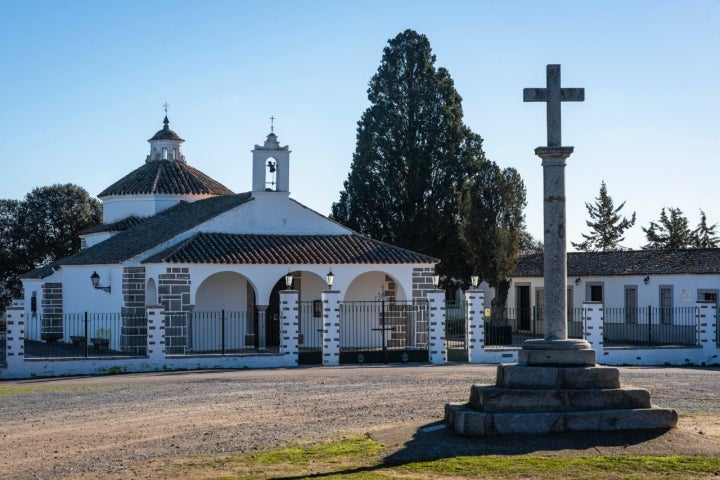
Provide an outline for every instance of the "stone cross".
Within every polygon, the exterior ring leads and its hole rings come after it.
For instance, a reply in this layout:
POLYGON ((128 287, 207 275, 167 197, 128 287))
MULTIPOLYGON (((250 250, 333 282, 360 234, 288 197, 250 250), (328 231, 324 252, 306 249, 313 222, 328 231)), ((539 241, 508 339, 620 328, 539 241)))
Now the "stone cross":
POLYGON ((546 66, 546 88, 526 88, 523 90, 524 98, 524 102, 546 102, 547 106, 547 146, 552 147, 558 147, 562 145, 561 136, 561 102, 570 101, 584 101, 584 88, 561 88, 561 82, 560 65, 551 64, 546 66))

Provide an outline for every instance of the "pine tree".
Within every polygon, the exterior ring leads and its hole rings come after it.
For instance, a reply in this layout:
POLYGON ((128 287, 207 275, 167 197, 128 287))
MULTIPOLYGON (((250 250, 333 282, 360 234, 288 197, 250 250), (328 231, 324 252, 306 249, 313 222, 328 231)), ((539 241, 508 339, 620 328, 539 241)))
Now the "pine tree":
POLYGON ((699 248, 714 248, 718 247, 720 240, 717 236, 716 229, 718 224, 716 223, 711 226, 707 226, 707 220, 705 212, 701 209, 700 211, 701 217, 700 223, 692 233, 692 242, 694 247, 699 248))
POLYGON ((689 223, 687 219, 679 208, 668 208, 669 216, 663 207, 658 223, 652 221, 647 228, 642 228, 646 235, 648 242, 642 249, 678 249, 693 247, 693 234, 689 227, 689 223))
POLYGON ((620 211, 625 207, 625 201, 616 208, 612 199, 607 193, 606 183, 602 180, 599 195, 593 204, 585 203, 590 219, 586 221, 586 225, 591 229, 590 234, 582 234, 584 241, 579 243, 571 242, 574 247, 581 251, 609 251, 622 250, 623 248, 620 244, 624 239, 624 232, 636 223, 636 215, 634 211, 630 219, 620 215, 620 211))
POLYGON ((338 202, 333 204, 331 218, 368 236, 442 259, 439 269, 447 276, 465 274, 468 269, 458 234, 458 209, 457 198, 461 187, 485 159, 480 136, 473 133, 462 123, 461 99, 447 70, 435 67, 435 59, 427 37, 412 30, 406 30, 390 40, 384 50, 380 66, 370 82, 368 97, 371 104, 358 122, 356 148, 348 177, 338 202))

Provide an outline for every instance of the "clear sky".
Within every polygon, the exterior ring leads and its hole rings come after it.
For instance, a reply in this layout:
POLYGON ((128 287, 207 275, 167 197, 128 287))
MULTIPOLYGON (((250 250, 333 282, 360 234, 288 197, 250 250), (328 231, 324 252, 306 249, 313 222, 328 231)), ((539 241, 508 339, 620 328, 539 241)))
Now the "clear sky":
POLYGON ((273 115, 279 141, 291 148, 291 197, 326 215, 349 173, 358 119, 369 104, 365 92, 388 40, 409 27, 428 36, 439 66, 447 67, 463 100, 465 124, 484 138, 486 155, 500 165, 518 168, 528 190, 527 222, 532 235, 542 239, 542 170, 533 148, 545 144, 545 104, 522 103, 522 88, 545 86, 545 64, 561 63, 563 87, 585 87, 586 102, 563 104, 563 144, 576 147, 566 169, 569 241, 579 241, 588 215, 583 203, 594 201, 603 178, 615 203, 627 202, 625 213, 637 212, 638 223, 628 234, 625 246, 637 248, 646 241, 640 227, 658 218, 662 207, 679 207, 695 227, 702 207, 711 223, 720 222, 720 8, 718 0, 518 1, 401 0, 359 1, 205 1, 125 0, 121 1, 1 0, 0 5, 0 152, 2 159, 0 198, 20 199, 35 187, 70 181, 96 194, 143 163, 150 147, 146 140, 162 127, 163 103, 168 102, 171 127, 186 140, 183 149, 189 163, 239 193, 251 189, 251 152, 254 145, 264 142, 273 115))

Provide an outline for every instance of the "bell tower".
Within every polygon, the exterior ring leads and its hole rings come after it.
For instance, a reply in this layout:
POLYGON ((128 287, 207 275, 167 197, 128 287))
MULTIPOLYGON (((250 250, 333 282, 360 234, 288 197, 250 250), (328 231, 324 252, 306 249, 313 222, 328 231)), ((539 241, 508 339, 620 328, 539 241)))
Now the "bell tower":
POLYGON ((271 126, 271 132, 262 146, 256 144, 253 152, 253 179, 252 192, 258 192, 270 191, 281 192, 289 192, 289 156, 290 152, 288 146, 281 147, 271 126))

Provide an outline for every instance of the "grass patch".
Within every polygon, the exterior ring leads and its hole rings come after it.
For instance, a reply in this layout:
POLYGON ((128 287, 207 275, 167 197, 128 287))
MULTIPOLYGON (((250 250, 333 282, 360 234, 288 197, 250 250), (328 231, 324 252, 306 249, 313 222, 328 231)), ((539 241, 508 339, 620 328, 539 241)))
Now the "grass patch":
POLYGON ((491 480, 522 479, 575 480, 579 478, 594 480, 637 480, 717 478, 720 473, 720 457, 656 456, 542 456, 528 455, 506 456, 462 456, 432 461, 413 462, 399 465, 383 464, 384 446, 364 436, 355 436, 338 441, 308 446, 297 446, 259 453, 219 457, 192 457, 173 465, 173 476, 178 479, 266 479, 317 478, 330 479, 343 478, 364 480, 441 478, 446 479, 462 479, 477 478, 491 480))
POLYGON ((113 387, 106 385, 88 386, 90 385, 74 385, 52 384, 38 384, 6 385, 0 384, 0 399, 14 396, 25 395, 53 393, 63 394, 72 393, 78 394, 99 392, 104 391, 111 391, 113 387))

